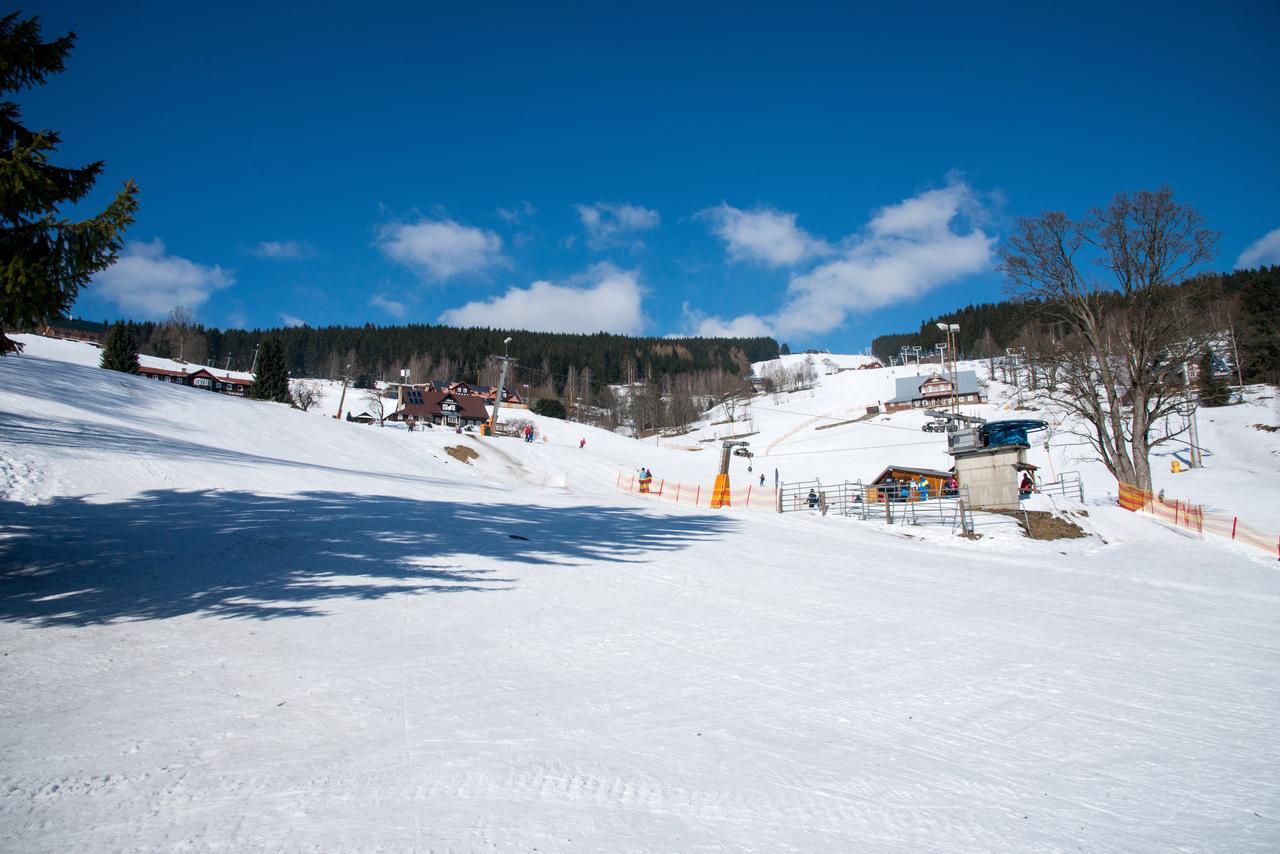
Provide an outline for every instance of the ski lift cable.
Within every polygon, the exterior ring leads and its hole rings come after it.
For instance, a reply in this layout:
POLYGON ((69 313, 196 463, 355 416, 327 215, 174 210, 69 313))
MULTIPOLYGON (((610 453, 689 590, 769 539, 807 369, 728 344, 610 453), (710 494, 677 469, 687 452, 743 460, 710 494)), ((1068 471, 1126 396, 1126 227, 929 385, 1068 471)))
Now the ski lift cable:
POLYGON ((936 442, 909 442, 867 446, 867 445, 807 451, 798 451, 770 454, 769 459, 788 456, 836 453, 844 451, 851 451, 881 449, 927 445, 936 446, 936 442))

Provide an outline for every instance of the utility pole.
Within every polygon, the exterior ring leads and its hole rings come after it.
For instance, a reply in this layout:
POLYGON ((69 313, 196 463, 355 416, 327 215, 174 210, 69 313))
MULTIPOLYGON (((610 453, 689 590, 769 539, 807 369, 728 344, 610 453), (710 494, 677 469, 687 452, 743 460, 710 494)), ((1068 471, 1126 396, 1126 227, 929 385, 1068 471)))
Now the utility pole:
POLYGON ((1238 385, 1240 386, 1240 400, 1244 401, 1244 394, 1241 365, 1236 342, 1236 335, 1234 329, 1234 322, 1229 315, 1228 326, 1233 354, 1233 358, 1237 372, 1238 385))
POLYGON ((251 369, 251 373, 256 374, 256 368, 258 357, 258 355, 261 344, 255 345, 254 355, 251 369))
POLYGON ((1190 442, 1190 464, 1192 468, 1202 468, 1202 462, 1198 439, 1198 434, 1196 414, 1196 408, 1190 397, 1189 371, 1187 361, 1182 362, 1182 371, 1184 382, 1184 388, 1188 393, 1186 416, 1189 422, 1190 442))
POLYGON ((494 435, 499 411, 503 396, 508 365, 510 361, 509 352, 509 345, 513 338, 508 337, 504 341, 504 356, 498 357, 502 362, 502 366, 492 415, 487 430, 487 435, 494 435))
MULTIPOLYGON (((345 395, 350 375, 351 364, 347 364, 344 370, 343 383, 338 410, 334 417, 336 419, 340 419, 345 401, 345 395)), ((256 363, 256 352, 255 354, 255 365, 256 363)))
POLYGON ((225 365, 224 366, 224 370, 229 370, 229 366, 231 358, 231 354, 229 352, 226 357, 225 365))

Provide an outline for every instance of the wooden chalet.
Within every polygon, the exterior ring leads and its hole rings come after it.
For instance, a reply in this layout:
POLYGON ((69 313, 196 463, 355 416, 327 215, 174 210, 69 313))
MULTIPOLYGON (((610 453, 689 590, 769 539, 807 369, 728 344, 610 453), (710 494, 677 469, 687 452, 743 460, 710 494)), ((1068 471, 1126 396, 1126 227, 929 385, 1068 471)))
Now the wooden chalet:
POLYGON ((183 369, 179 370, 143 365, 140 368, 140 375, 159 381, 200 388, 219 393, 242 397, 248 395, 254 382, 248 375, 238 372, 228 372, 212 368, 198 367, 192 370, 183 369))
POLYGON ((959 371, 954 385, 948 375, 936 371, 925 376, 900 377, 896 381, 895 398, 885 403, 885 412, 891 412, 914 408, 927 408, 945 406, 955 397, 960 404, 985 403, 974 371, 959 371))
POLYGON ((468 427, 477 426, 487 421, 490 415, 481 396, 442 391, 405 388, 403 392, 403 401, 394 413, 386 418, 390 421, 412 421, 416 423, 428 423, 451 427, 457 426, 468 427))
MULTIPOLYGON (((496 387, 490 386, 475 385, 464 382, 451 382, 434 380, 422 386, 415 386, 411 387, 429 391, 452 394, 456 396, 479 397, 491 405, 496 398, 497 392, 496 387)), ((526 406, 524 399, 514 387, 504 387, 503 392, 503 405, 520 408, 526 406)))
POLYGON ((901 483, 908 480, 911 485, 908 494, 908 500, 913 501, 919 500, 919 493, 915 485, 924 477, 929 484, 928 496, 932 498, 942 495, 947 480, 954 476, 951 472, 930 469, 899 466, 889 466, 874 479, 867 491, 867 500, 874 502, 884 501, 886 496, 892 501, 901 501, 901 483))

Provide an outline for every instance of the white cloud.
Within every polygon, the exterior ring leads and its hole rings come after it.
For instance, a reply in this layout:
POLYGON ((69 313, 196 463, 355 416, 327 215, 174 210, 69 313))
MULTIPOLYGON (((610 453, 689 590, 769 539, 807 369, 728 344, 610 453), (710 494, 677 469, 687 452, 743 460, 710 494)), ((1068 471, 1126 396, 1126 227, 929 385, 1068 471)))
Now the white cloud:
POLYGON ((1235 262, 1235 269, 1246 269, 1264 265, 1280 264, 1280 227, 1268 233, 1253 243, 1244 250, 1235 262))
POLYGON ((728 320, 686 312, 686 322, 695 330, 717 330, 788 337, 827 333, 843 324, 850 313, 872 310, 912 298, 961 277, 980 272, 990 266, 995 238, 976 227, 956 223, 961 216, 971 223, 981 218, 982 209, 971 189, 954 177, 946 188, 926 192, 874 212, 864 234, 851 236, 842 241, 839 256, 814 268, 791 276, 782 307, 771 316, 746 315, 728 320))
MULTIPOLYGON (((613 243, 632 242, 634 234, 655 228, 660 224, 660 214, 655 210, 623 203, 610 203, 598 202, 591 205, 579 204, 575 206, 592 248, 599 248, 613 243)), ((643 242, 635 238, 632 245, 643 246, 643 242)))
POLYGON ((403 319, 407 313, 407 308, 404 303, 390 299, 381 295, 376 295, 369 300, 371 305, 382 310, 398 319, 403 319))
POLYGON ((726 242, 729 256, 736 261, 758 261, 772 267, 791 266, 817 256, 830 254, 834 251, 826 242, 813 237, 796 225, 796 214, 769 209, 745 211, 723 203, 719 206, 699 212, 698 216, 712 221, 712 231, 726 242))
POLYGON ((537 209, 531 203, 526 200, 519 203, 510 208, 505 208, 499 207, 496 211, 497 215, 503 220, 508 223, 517 224, 534 216, 537 214, 537 209))
POLYGON ((644 317, 641 304, 644 291, 635 272, 623 270, 605 262, 594 266, 586 273, 563 285, 538 280, 526 288, 511 287, 505 294, 484 301, 476 301, 445 312, 439 318, 440 322, 450 325, 468 327, 481 326, 551 332, 593 333, 603 331, 635 335, 644 331, 644 317))
POLYGON ((263 241, 256 244, 250 253, 257 257, 278 260, 287 260, 311 257, 313 253, 312 247, 307 243, 299 241, 263 241))
POLYGON ((102 296, 128 312, 147 318, 159 319, 177 305, 194 309, 204 303, 212 292, 230 287, 235 281, 234 273, 217 265, 210 266, 202 265, 181 257, 166 255, 163 241, 158 238, 149 242, 129 241, 113 265, 94 276, 94 282, 102 296))
POLYGON ((708 315, 691 307, 686 302, 683 307, 684 319, 687 335, 701 337, 748 337, 769 336, 773 334, 772 325, 765 319, 753 314, 743 315, 727 321, 717 316, 708 315))
POLYGON ((413 223, 399 223, 382 228, 376 244, 386 256, 409 267, 427 280, 440 281, 462 275, 480 272, 492 266, 507 264, 507 260, 502 253, 502 240, 496 233, 463 225, 451 220, 431 220, 423 219, 413 223))
POLYGON ((280 318, 285 327, 298 327, 307 326, 306 321, 287 313, 281 313, 280 318))

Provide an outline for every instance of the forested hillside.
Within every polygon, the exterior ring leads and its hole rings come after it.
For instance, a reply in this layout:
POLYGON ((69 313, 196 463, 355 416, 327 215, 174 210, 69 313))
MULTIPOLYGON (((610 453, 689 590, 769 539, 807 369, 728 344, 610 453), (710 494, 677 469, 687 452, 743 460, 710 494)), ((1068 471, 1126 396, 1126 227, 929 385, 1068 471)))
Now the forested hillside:
POLYGON ((665 389, 682 386, 695 395, 717 396, 740 384, 753 362, 777 357, 780 347, 772 338, 638 338, 606 333, 568 334, 423 325, 310 328, 306 326, 264 330, 222 330, 197 324, 189 311, 176 309, 165 322, 127 323, 144 353, 243 370, 251 370, 255 349, 268 335, 280 339, 291 376, 335 379, 347 375, 363 386, 377 379, 398 380, 402 369, 409 369, 411 380, 443 379, 496 384, 498 363, 491 357, 504 354, 504 339, 511 337, 509 351, 516 365, 509 381, 537 396, 581 396, 582 387, 648 382, 665 389))
MULTIPOLYGON (((1236 340, 1244 382, 1280 383, 1280 266, 1266 266, 1257 269, 1199 275, 1179 286, 1179 296, 1191 296, 1202 309, 1202 319, 1236 340)), ((923 321, 917 331, 882 335, 873 339, 873 354, 886 362, 899 355, 901 346, 922 346, 924 354, 934 352, 935 345, 945 340, 944 332, 935 325, 940 322, 959 324, 959 351, 969 357, 984 357, 1004 353, 1007 347, 1024 347, 1034 351, 1039 343, 1062 332, 1054 328, 1062 322, 1053 307, 1034 301, 1007 301, 973 305, 923 321)), ((1104 293, 1103 299, 1116 298, 1104 293)))

